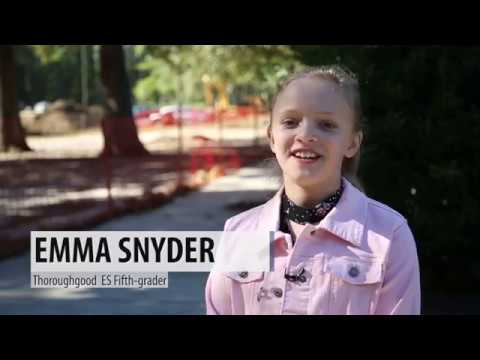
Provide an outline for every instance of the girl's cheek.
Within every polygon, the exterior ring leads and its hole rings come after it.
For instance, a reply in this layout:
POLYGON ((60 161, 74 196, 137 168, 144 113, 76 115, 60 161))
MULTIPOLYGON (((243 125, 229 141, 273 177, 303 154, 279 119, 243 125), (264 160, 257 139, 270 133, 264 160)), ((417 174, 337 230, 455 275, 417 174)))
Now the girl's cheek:
POLYGON ((273 141, 277 146, 281 146, 286 144, 288 142, 289 138, 288 134, 284 133, 286 132, 278 131, 276 131, 276 132, 272 134, 273 140, 273 141))

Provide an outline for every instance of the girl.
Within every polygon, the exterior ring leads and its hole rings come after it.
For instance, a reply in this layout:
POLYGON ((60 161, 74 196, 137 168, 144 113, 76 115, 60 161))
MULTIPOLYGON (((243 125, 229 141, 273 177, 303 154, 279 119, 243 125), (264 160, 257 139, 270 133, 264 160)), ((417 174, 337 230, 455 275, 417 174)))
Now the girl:
POLYGON ((270 146, 282 171, 284 185, 269 202, 226 220, 225 231, 273 231, 273 271, 261 273, 229 273, 211 272, 206 285, 206 314, 420 314, 420 288, 419 267, 415 242, 411 231, 404 217, 387 206, 369 198, 361 191, 355 178, 363 135, 361 106, 358 82, 352 73, 337 66, 326 66, 296 73, 281 86, 272 104, 272 113, 268 131, 270 146))

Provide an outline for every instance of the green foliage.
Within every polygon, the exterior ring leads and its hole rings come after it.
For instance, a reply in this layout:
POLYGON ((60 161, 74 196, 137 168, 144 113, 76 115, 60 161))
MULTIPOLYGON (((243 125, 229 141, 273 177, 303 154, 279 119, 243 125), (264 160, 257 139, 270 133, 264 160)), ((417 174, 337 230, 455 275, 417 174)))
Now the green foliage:
POLYGON ((182 70, 181 72, 173 70, 170 63, 162 59, 148 55, 136 66, 140 72, 140 76, 145 75, 139 79, 134 88, 134 93, 138 102, 143 103, 152 103, 156 104, 176 101, 180 94, 180 89, 183 91, 182 96, 186 102, 198 101, 202 99, 202 88, 199 89, 195 67, 188 67, 178 64, 173 66, 182 70))
MULTIPOLYGON (((202 78, 206 73, 212 81, 227 83, 232 99, 234 94, 259 95, 267 99, 271 96, 279 80, 299 64, 289 46, 275 45, 124 45, 127 67, 130 81, 137 103, 146 104, 155 104, 181 101, 191 103, 199 103, 204 102, 202 78)), ((60 98, 81 101, 81 66, 80 45, 32 45, 18 47, 19 59, 19 93, 22 104, 32 105, 38 101, 44 100, 53 101, 60 98)), ((98 45, 88 45, 88 73, 89 103, 101 103, 103 99, 103 91, 99 80, 98 45)))
POLYGON ((61 45, 32 45, 35 55, 36 54, 43 64, 57 63, 62 61, 67 55, 69 50, 77 51, 77 48, 75 46, 61 45))
POLYGON ((134 90, 137 100, 142 101, 154 102, 163 98, 172 99, 172 97, 183 98, 186 102, 198 101, 202 100, 202 77, 207 74, 212 82, 222 82, 228 84, 232 91, 236 87, 248 88, 250 95, 258 95, 268 98, 280 78, 284 76, 298 64, 291 49, 287 46, 271 45, 138 45, 135 50, 136 55, 143 60, 138 65, 138 69, 143 72, 144 76, 137 84, 134 90))
MULTIPOLYGON (((17 68, 17 83, 20 105, 32 105, 39 101, 54 101, 58 99, 68 99, 80 102, 81 98, 81 70, 80 45, 30 45, 30 46, 16 46, 17 68)), ((99 79, 99 71, 96 59, 98 55, 98 46, 86 45, 87 50, 88 68, 89 103, 99 103, 103 100, 102 91, 99 79)))

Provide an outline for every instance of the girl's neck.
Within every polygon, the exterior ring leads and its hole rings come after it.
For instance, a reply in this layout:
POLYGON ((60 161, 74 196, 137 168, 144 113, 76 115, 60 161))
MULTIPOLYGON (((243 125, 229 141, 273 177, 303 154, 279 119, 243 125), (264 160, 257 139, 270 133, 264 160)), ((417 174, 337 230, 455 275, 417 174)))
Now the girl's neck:
POLYGON ((303 207, 307 208, 311 208, 327 198, 340 188, 341 182, 340 178, 335 181, 331 181, 327 183, 323 184, 319 184, 311 187, 304 187, 299 185, 294 182, 290 181, 286 178, 285 181, 285 190, 287 197, 297 205, 303 207))

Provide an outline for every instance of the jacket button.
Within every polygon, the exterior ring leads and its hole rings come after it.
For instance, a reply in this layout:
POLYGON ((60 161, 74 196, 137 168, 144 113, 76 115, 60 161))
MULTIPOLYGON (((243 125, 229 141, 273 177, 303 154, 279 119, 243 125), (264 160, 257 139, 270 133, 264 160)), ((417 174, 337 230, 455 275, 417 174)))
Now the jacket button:
POLYGON ((279 297, 278 298, 282 297, 283 293, 282 289, 278 288, 274 288, 271 290, 275 297, 279 297))
POLYGON ((358 267, 354 266, 352 266, 349 270, 348 274, 353 278, 357 277, 359 275, 359 271, 358 267))
POLYGON ((267 296, 267 291, 262 287, 261 286, 259 293, 257 295, 257 303, 258 301, 259 303, 262 298, 267 296))
POLYGON ((240 272, 238 275, 242 278, 244 279, 248 277, 248 272, 244 271, 245 272, 240 272))

